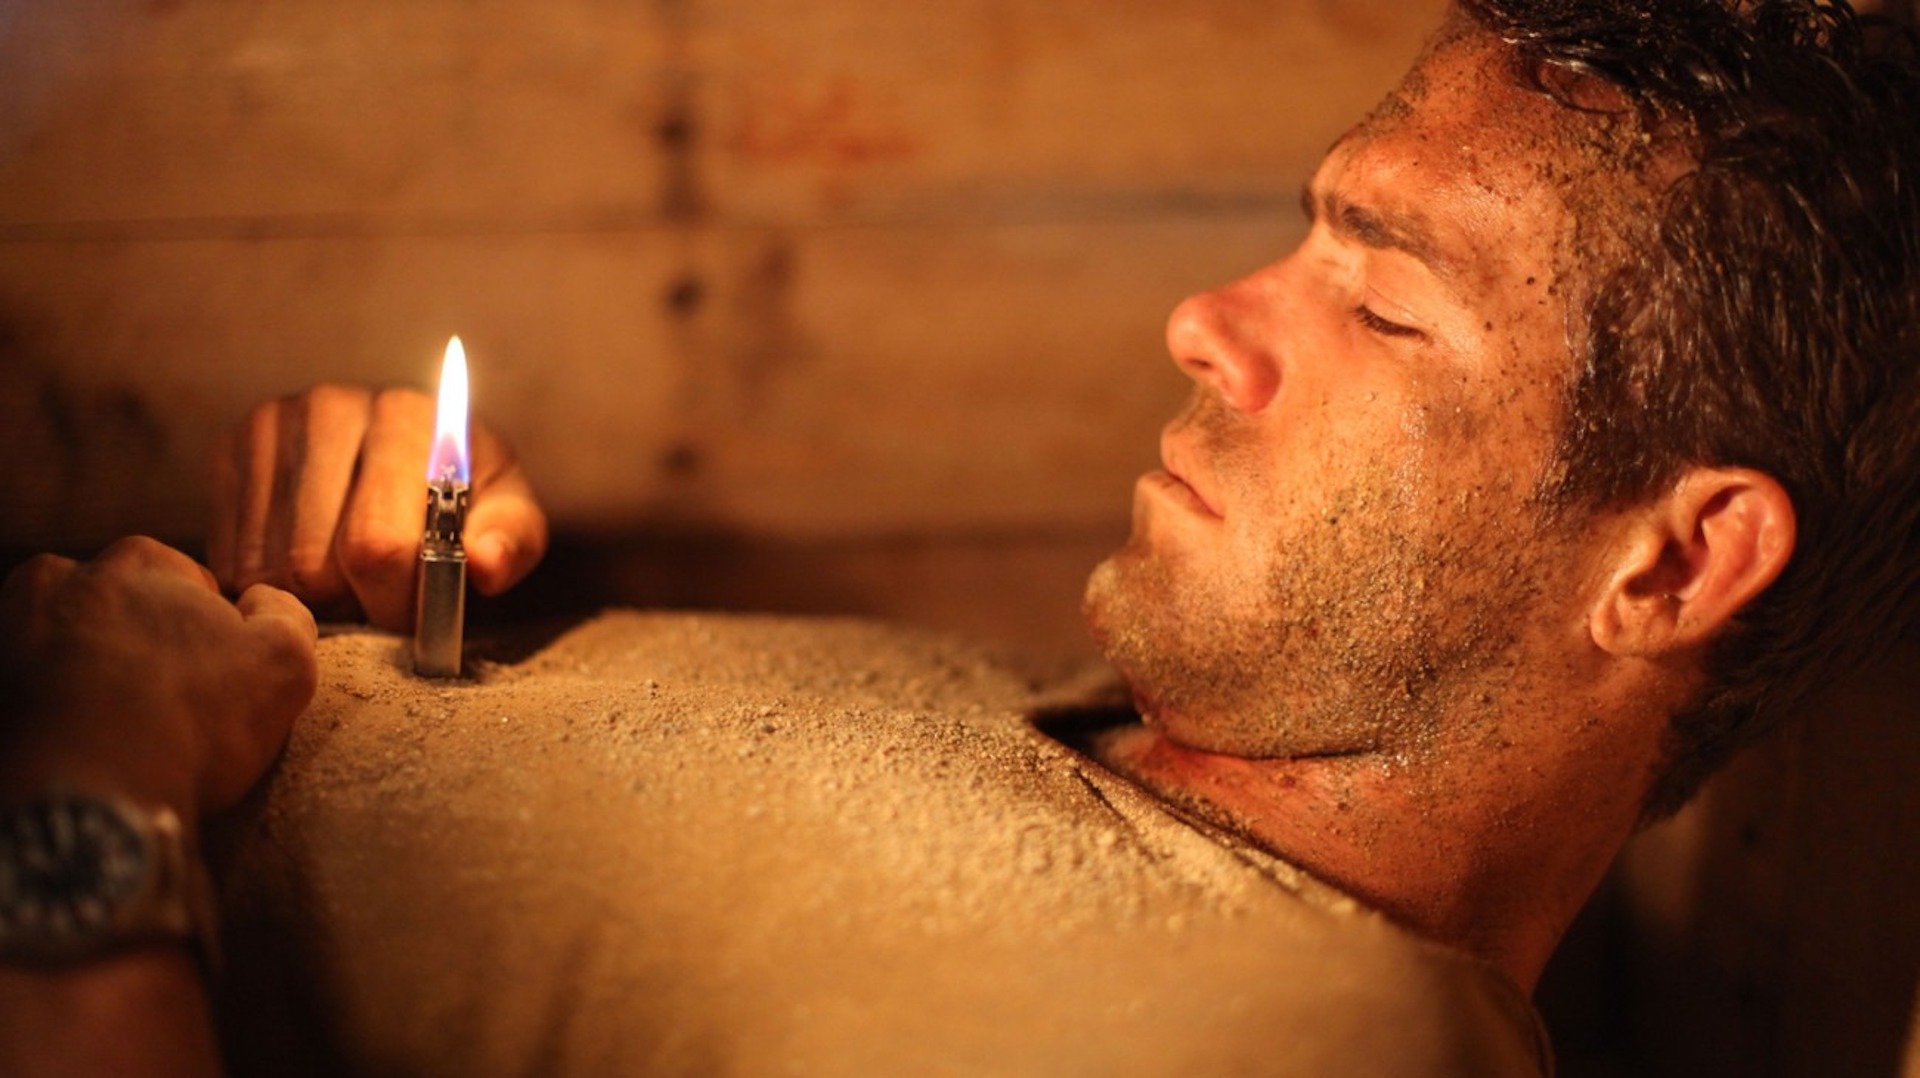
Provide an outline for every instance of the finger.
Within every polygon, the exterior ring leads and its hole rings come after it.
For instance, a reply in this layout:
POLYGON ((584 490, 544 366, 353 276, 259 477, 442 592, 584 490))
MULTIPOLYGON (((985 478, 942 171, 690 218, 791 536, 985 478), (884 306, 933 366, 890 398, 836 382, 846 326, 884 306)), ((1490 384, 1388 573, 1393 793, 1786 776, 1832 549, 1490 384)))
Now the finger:
POLYGON ((511 448, 485 428, 476 424, 473 432, 475 486, 467 528, 469 565, 475 587, 485 595, 497 595, 518 582, 543 559, 548 543, 548 525, 527 479, 515 462, 511 448))
POLYGON ((474 421, 469 432, 471 444, 471 479, 476 490, 486 487, 519 470, 517 455, 511 446, 483 422, 474 421))
POLYGON ((210 570, 179 550, 146 536, 134 536, 115 541, 90 564, 89 569, 100 572, 155 572, 187 578, 214 593, 219 594, 219 582, 210 570))
POLYGON ((288 632, 296 650, 311 651, 318 638, 317 625, 308 607, 289 592, 267 585, 253 585, 234 603, 251 630, 265 634, 288 632))
POLYGON ((276 750, 286 725, 305 708, 317 687, 317 625, 309 609, 290 593, 267 585, 253 585, 235 602, 264 669, 254 684, 260 700, 255 714, 269 727, 276 750))
POLYGON ((78 563, 72 559, 50 554, 41 554, 30 558, 13 569, 0 586, 0 611, 4 611, 4 624, 14 625, 19 614, 32 610, 78 569, 78 563))
POLYGON ((8 574, 0 591, 11 592, 18 590, 40 590, 53 585, 77 568, 78 564, 74 559, 52 554, 43 553, 32 557, 21 563, 8 574))
POLYGON ((207 542, 208 561, 221 585, 232 587, 235 576, 235 545, 239 514, 241 441, 236 430, 230 430, 221 436, 209 461, 213 495, 213 510, 207 542))
POLYGON ((474 538, 467 544, 470 571, 476 588, 485 595, 497 595, 521 581, 544 557, 548 544, 548 525, 524 478, 516 474, 489 490, 485 496, 476 496, 475 506, 469 518, 468 534, 474 538))
POLYGON ((276 486, 274 518, 282 523, 279 563, 288 586, 298 597, 311 603, 334 604, 348 594, 347 580, 334 554, 334 544, 368 422, 371 393, 355 387, 317 386, 304 394, 283 428, 292 432, 280 439, 286 456, 300 461, 299 472, 276 486))
POLYGON ((238 690, 247 694, 246 722, 223 724, 209 733, 209 764, 203 771, 200 795, 202 811, 217 812, 237 802, 265 771, 286 740, 294 719, 305 709, 317 688, 316 625, 304 606, 289 593, 267 585, 253 585, 236 602, 249 646, 241 653, 249 663, 239 668, 246 676, 237 682, 238 690))
POLYGON ((230 586, 242 589, 259 580, 265 572, 267 532, 275 474, 279 426, 283 402, 277 400, 260 404, 250 413, 237 435, 239 451, 238 467, 240 487, 234 547, 234 571, 230 586))
POLYGON ((433 402, 422 393, 404 390, 386 390, 374 397, 360 456, 359 469, 336 540, 338 558, 350 587, 373 624, 398 631, 411 627, 414 578, 424 514, 425 475, 433 421, 433 402))
POLYGON ((317 677, 315 652, 318 638, 317 624, 310 610, 289 592, 267 585, 253 585, 234 603, 264 665, 263 677, 257 682, 269 713, 289 720, 306 706, 314 690, 317 677))
POLYGON ((304 471, 304 397, 290 396, 280 399, 274 431, 271 476, 261 550, 260 571, 253 581, 268 583, 278 587, 288 586, 287 558, 292 519, 292 501, 304 471))

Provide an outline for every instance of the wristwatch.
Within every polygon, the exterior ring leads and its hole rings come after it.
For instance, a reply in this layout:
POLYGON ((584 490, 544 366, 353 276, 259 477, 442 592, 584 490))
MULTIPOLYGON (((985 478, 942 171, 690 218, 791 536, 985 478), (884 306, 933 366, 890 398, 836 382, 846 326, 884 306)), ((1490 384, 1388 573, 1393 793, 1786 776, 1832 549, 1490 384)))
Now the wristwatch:
POLYGON ((32 800, 0 808, 0 961, 68 964, 137 944, 183 939, 195 945, 205 973, 213 973, 218 962, 210 883, 176 812, 166 807, 146 808, 121 798, 57 789, 32 800))

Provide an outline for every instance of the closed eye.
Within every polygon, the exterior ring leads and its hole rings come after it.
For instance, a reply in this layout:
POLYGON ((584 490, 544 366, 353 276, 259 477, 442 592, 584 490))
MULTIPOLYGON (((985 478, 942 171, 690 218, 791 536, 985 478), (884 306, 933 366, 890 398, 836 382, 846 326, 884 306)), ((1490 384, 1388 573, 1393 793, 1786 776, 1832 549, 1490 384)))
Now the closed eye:
POLYGON ((1363 304, 1354 308, 1353 315, 1360 324, 1372 332, 1385 336, 1405 338, 1416 338, 1425 336, 1419 329, 1390 321, 1380 316, 1363 304))

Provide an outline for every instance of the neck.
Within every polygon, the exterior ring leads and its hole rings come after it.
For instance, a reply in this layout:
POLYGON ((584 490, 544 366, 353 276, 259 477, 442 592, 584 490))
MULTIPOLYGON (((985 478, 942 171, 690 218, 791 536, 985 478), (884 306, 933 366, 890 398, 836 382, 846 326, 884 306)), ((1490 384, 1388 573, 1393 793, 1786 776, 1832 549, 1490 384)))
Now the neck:
POLYGON ((1560 937, 1635 826, 1651 758, 1633 746, 1559 745, 1556 752, 1510 740, 1493 749, 1479 743, 1468 751, 1431 751, 1414 760, 1377 752, 1329 757, 1246 759, 1184 748, 1147 726, 1129 726, 1110 732, 1095 749, 1102 761, 1164 799, 1243 835, 1418 932, 1486 958, 1530 993, 1560 937))

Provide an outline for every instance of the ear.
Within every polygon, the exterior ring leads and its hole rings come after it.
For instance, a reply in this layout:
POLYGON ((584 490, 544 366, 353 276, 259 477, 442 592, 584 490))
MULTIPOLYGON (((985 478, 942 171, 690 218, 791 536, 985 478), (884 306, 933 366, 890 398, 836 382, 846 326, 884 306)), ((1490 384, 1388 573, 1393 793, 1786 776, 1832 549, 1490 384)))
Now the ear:
POLYGON ((1717 636, 1746 605, 1774 581, 1787 564, 1796 543, 1796 517, 1790 498, 1775 479, 1755 470, 1733 468, 1689 469, 1669 491, 1628 514, 1627 523, 1614 546, 1614 566, 1588 621, 1593 641, 1608 653, 1646 657, 1693 649, 1717 636))

